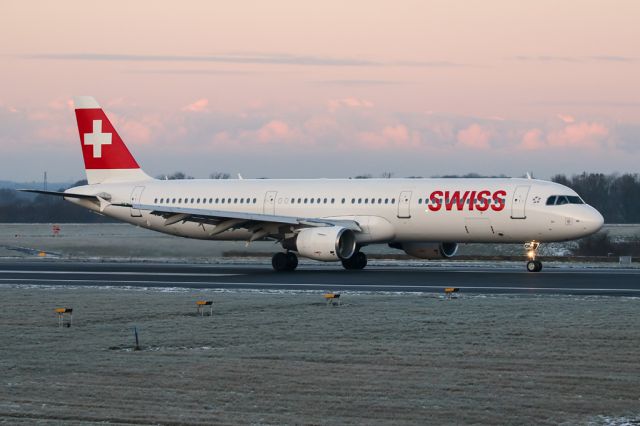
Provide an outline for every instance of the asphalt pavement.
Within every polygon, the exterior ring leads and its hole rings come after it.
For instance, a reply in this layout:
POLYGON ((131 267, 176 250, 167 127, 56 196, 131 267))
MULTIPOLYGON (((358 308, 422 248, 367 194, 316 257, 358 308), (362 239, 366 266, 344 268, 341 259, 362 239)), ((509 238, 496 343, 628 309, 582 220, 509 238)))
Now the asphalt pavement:
POLYGON ((312 265, 303 265, 293 272, 274 272, 268 264, 223 264, 219 265, 176 263, 137 263, 88 261, 78 262, 43 259, 39 261, 5 260, 0 261, 0 285, 159 287, 229 289, 343 291, 398 292, 442 292, 445 287, 458 287, 463 293, 483 294, 509 293, 532 294, 564 294, 587 295, 640 296, 640 270, 611 267, 547 267, 540 273, 528 273, 523 267, 494 265, 480 266, 453 264, 449 266, 371 266, 361 271, 347 271, 338 266, 312 265))

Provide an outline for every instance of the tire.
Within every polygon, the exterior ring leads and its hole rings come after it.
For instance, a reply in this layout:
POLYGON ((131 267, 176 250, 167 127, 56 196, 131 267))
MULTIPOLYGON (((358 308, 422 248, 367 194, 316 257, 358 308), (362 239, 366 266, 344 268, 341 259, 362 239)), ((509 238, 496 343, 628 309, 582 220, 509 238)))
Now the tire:
POLYGON ((540 272, 542 269, 542 262, 541 262, 537 260, 532 260, 527 262, 526 267, 528 272, 540 272))
POLYGON ((289 261, 286 253, 278 252, 273 255, 272 260, 272 266, 275 271, 279 272, 288 270, 289 261))
POLYGON ((297 268, 298 264, 298 258, 295 253, 289 252, 287 254, 286 252, 287 264, 287 269, 285 270, 291 271, 295 270, 297 268))
POLYGON ((543 266, 541 261, 537 260, 536 261, 537 267, 535 272, 539 272, 541 271, 543 266))
POLYGON ((356 252, 351 258, 342 260, 342 264, 345 269, 350 270, 361 270, 365 268, 367 264, 367 255, 361 252, 356 252))

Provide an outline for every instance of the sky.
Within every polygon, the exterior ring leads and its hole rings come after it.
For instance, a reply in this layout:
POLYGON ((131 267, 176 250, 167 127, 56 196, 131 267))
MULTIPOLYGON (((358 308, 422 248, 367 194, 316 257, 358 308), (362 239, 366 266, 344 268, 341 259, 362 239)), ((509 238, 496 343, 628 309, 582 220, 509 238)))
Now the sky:
POLYGON ((112 1, 108 2, 3 0, 0 11, 0 180, 39 181, 46 170, 51 181, 73 181, 85 176, 71 99, 75 95, 92 95, 99 101, 144 170, 155 177, 180 171, 199 178, 214 172, 240 173, 245 177, 303 178, 340 177, 391 172, 397 177, 476 173, 515 176, 531 172, 539 178, 583 172, 640 172, 640 1, 545 0, 525 1, 397 1, 272 0, 268 1, 112 1))

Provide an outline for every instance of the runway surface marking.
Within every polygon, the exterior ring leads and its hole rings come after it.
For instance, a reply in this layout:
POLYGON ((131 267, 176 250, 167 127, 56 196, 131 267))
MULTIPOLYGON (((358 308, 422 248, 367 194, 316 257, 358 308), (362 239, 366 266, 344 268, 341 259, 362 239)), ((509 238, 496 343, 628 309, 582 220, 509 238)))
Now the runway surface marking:
MULTIPOLYGON (((361 289, 365 288, 388 289, 398 291, 403 291, 397 289, 429 289, 441 291, 446 285, 435 286, 427 285, 391 285, 369 284, 358 285, 350 284, 322 284, 300 283, 261 283, 223 282, 203 282, 195 281, 191 282, 185 281, 178 282, 172 281, 123 280, 119 281, 101 280, 91 280, 35 279, 21 278, 23 279, 0 278, 0 281, 11 283, 16 282, 61 283, 98 283, 103 284, 108 283, 113 285, 122 284, 150 284, 151 288, 155 284, 168 284, 173 286, 194 285, 211 285, 214 289, 215 286, 262 287, 300 287, 324 289, 331 288, 346 288, 361 289)), ((640 294, 640 289, 598 288, 549 287, 523 287, 501 286, 456 286, 457 288, 468 290, 497 290, 520 291, 567 291, 590 292, 628 292, 640 294)))
POLYGON ((149 272, 143 272, 111 271, 64 271, 42 270, 33 271, 15 270, 0 270, 0 273, 29 274, 51 274, 70 275, 74 274, 83 275, 132 275, 155 276, 195 276, 212 277, 235 276, 243 275, 245 274, 231 273, 193 273, 149 272))

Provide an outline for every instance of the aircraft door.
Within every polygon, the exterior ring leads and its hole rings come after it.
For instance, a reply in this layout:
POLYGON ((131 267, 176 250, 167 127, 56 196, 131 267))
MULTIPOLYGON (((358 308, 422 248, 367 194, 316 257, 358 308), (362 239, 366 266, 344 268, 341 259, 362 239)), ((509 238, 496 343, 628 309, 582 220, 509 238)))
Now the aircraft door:
MULTIPOLYGON (((140 202, 141 196, 145 188, 144 186, 138 186, 133 189, 133 190, 131 194, 131 204, 139 204, 140 202)), ((131 207, 130 211, 131 217, 140 217, 142 216, 141 211, 132 207, 131 207)))
POLYGON ((528 193, 530 189, 530 186, 517 186, 513 196, 512 202, 512 206, 511 219, 526 219, 526 213, 525 209, 528 193))
POLYGON ((412 193, 411 191, 402 191, 399 196, 398 203, 398 207, 397 218, 411 218, 410 209, 412 193))
POLYGON ((268 191, 265 195, 263 206, 263 213, 266 214, 274 215, 275 214, 275 210, 276 200, 277 191, 268 191))

